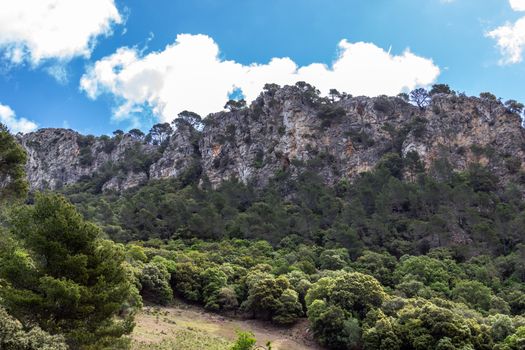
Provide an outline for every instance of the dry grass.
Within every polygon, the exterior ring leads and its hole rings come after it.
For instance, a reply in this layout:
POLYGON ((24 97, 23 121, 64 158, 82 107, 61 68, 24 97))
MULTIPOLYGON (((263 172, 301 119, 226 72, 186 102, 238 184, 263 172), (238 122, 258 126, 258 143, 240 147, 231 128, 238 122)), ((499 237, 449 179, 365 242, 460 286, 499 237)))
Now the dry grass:
POLYGON ((250 320, 239 320, 205 312, 202 309, 179 302, 169 307, 158 308, 152 307, 146 307, 136 318, 136 326, 132 336, 132 350, 139 350, 151 349, 156 350, 228 350, 235 339, 237 330, 250 331, 254 333, 258 341, 258 345, 264 345, 267 341, 272 341, 272 348, 276 350, 316 350, 320 348, 308 341, 305 335, 307 327, 306 323, 302 322, 292 328, 286 329, 274 327, 266 323, 250 320))
POLYGON ((132 349, 139 350, 153 349, 154 350, 201 350, 205 349, 214 350, 229 350, 231 343, 222 338, 216 337, 201 331, 180 329, 176 331, 169 337, 162 338, 161 342, 142 341, 136 340, 133 342, 132 349))

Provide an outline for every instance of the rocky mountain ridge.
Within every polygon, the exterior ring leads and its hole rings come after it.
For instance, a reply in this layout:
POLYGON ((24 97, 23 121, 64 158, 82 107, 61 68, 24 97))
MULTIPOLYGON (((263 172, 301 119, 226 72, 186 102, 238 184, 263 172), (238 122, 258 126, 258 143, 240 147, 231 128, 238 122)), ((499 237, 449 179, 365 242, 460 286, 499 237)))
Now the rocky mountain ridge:
POLYGON ((305 166, 313 168, 324 178, 327 184, 334 184, 343 179, 352 179, 360 173, 372 169, 387 153, 396 153, 405 159, 411 159, 428 170, 437 159, 446 159, 455 170, 463 170, 475 162, 487 167, 504 182, 521 180, 525 171, 525 134, 520 117, 497 100, 452 94, 434 94, 427 106, 417 107, 400 97, 353 97, 345 95, 329 98, 320 97, 317 91, 307 83, 282 87, 268 85, 258 98, 247 108, 238 108, 209 115, 200 127, 179 118, 174 132, 161 144, 153 144, 142 137, 128 133, 109 137, 84 136, 68 129, 43 129, 17 137, 28 153, 27 174, 32 189, 57 189, 98 175, 100 191, 121 191, 144 183, 151 179, 172 178, 196 170, 214 186, 234 177, 257 186, 263 186, 276 174, 282 171, 298 174, 305 166))

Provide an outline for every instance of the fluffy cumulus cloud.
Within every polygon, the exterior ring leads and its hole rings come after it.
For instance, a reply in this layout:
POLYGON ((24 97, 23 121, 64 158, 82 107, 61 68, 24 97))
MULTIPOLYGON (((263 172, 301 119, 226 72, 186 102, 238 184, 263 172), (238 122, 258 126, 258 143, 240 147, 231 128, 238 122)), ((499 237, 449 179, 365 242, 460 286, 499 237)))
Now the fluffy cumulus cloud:
POLYGON ((76 56, 90 56, 96 37, 102 34, 110 34, 112 23, 120 23, 122 20, 113 0, 15 0, 0 0, 0 48, 3 58, 14 64, 19 64, 25 62, 35 65, 46 59, 54 59, 66 61, 76 56))
POLYGON ((407 49, 400 55, 394 55, 370 43, 341 41, 338 46, 338 56, 330 66, 318 63, 299 67, 291 58, 273 58, 269 63, 244 65, 234 61, 221 59, 218 45, 209 36, 182 34, 177 36, 176 41, 161 51, 142 55, 137 48, 120 48, 115 53, 96 62, 81 78, 80 86, 92 99, 104 93, 113 94, 119 103, 113 112, 116 120, 122 120, 149 109, 163 121, 171 121, 181 110, 191 110, 203 115, 222 109, 231 92, 240 89, 248 101, 253 100, 261 91, 265 83, 292 84, 298 81, 306 81, 317 87, 325 94, 332 88, 352 94, 376 95, 383 94, 392 95, 434 82, 441 70, 429 59, 417 56, 407 49))
MULTIPOLYGON (((496 40, 496 45, 500 51, 502 56, 499 63, 503 65, 520 63, 523 59, 523 52, 525 48, 525 16, 512 23, 507 23, 486 33, 486 36, 496 40)), ((525 11, 525 0, 509 0, 511 8, 515 11, 525 11)))
POLYGON ((525 11, 525 0, 509 0, 511 8, 516 11, 525 11))
POLYGON ((0 104, 0 122, 8 127, 11 132, 16 133, 20 132, 25 133, 33 131, 37 128, 37 124, 24 118, 18 118, 13 111, 9 106, 0 104))

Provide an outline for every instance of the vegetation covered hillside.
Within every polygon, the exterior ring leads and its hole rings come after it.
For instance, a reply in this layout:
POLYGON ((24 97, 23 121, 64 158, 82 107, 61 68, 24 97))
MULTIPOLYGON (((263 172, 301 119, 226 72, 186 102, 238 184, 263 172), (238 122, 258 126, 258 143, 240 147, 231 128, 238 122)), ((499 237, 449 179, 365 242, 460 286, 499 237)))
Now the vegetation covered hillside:
MULTIPOLYGON (((525 208, 523 185, 521 126, 512 122, 524 106, 512 101, 505 106, 492 96, 473 98, 457 95, 445 86, 434 86, 431 94, 419 90, 412 93, 413 107, 401 97, 368 101, 362 114, 348 112, 358 101, 336 93, 322 101, 313 88, 300 84, 280 90, 271 86, 247 111, 242 103, 230 104, 231 112, 212 116, 202 132, 195 115, 186 114, 178 122, 182 131, 160 140, 161 154, 154 145, 143 141, 127 161, 105 166, 60 188, 59 193, 25 193, 23 172, 4 174, 4 189, 12 183, 21 184, 3 203, 0 249, 0 307, 0 347, 10 349, 112 349, 128 348, 135 312, 144 303, 168 306, 177 297, 213 312, 244 318, 256 318, 283 328, 304 320, 318 343, 327 349, 404 350, 437 349, 516 350, 525 348, 525 208), (314 114, 323 133, 340 141, 338 131, 354 125, 353 117, 362 116, 362 134, 347 135, 354 149, 371 161, 364 167, 342 174, 355 165, 352 154, 334 156, 338 146, 328 138, 323 148, 313 139, 306 157, 298 144, 273 160, 279 147, 290 147, 291 134, 282 135, 285 141, 271 150, 253 137, 249 144, 262 146, 259 153, 249 151, 240 140, 245 125, 233 130, 220 142, 212 138, 233 118, 251 118, 257 106, 261 106, 260 118, 280 115, 285 126, 304 136, 304 124, 314 110, 323 109, 326 114, 314 114), (148 165, 148 176, 135 186, 108 188, 107 183, 133 165, 148 165), (294 117, 266 107, 291 92, 295 91, 290 104, 304 106, 294 117), (150 174, 167 174, 169 155, 180 154, 178 173, 155 177, 150 174), (470 125, 473 133, 447 131, 444 126, 452 121, 459 128, 470 125), (494 130, 486 139, 499 138, 491 144, 478 144, 486 130, 494 130), (235 165, 250 158, 247 176, 235 165), (175 148, 173 139, 191 143, 192 147, 175 148), (208 145, 217 141, 221 146, 216 156, 208 145), (520 129, 509 131, 507 140, 498 140, 513 125, 520 129), (372 117, 386 117, 367 126, 372 117)), ((0 135, 9 141, 0 154, 16 154, 15 164, 25 163, 24 153, 4 128, 0 135)), ((254 340, 244 332, 232 349, 254 349, 254 340)))

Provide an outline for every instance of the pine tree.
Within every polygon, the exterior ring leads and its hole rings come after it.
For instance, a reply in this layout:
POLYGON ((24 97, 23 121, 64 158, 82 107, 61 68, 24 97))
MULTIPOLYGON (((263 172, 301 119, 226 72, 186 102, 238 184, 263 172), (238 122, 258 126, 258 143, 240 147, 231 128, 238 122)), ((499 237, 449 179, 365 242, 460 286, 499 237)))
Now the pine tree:
POLYGON ((25 177, 24 167, 26 162, 26 154, 24 150, 17 142, 13 136, 9 132, 6 126, 0 123, 0 201, 7 199, 11 199, 25 196, 28 189, 28 184, 25 177))
POLYGON ((36 323, 43 329, 53 334, 64 334, 69 345, 74 349, 90 349, 119 348, 126 340, 119 339, 122 335, 130 333, 133 327, 133 311, 124 315, 123 305, 132 305, 140 303, 135 296, 130 274, 125 267, 125 253, 123 247, 100 238, 101 232, 98 227, 85 221, 70 203, 58 194, 38 194, 34 206, 25 206, 15 211, 10 227, 14 240, 4 240, 0 245, 0 278, 6 282, 5 288, 0 288, 0 296, 11 314, 25 323, 36 323))

